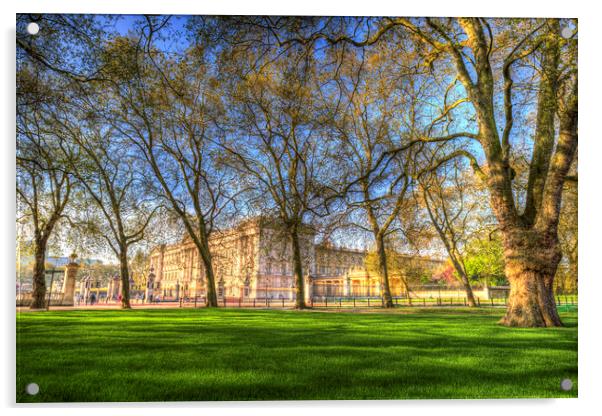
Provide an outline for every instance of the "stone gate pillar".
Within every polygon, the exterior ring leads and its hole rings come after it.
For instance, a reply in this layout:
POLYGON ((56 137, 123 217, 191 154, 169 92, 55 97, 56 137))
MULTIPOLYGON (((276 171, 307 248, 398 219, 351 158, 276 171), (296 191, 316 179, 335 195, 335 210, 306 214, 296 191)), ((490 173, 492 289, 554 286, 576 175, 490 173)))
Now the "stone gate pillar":
POLYGON ((62 305, 69 306, 74 306, 74 299, 75 283, 78 270, 80 265, 75 262, 76 257, 75 253, 70 256, 70 261, 65 267, 64 279, 62 291, 63 294, 62 305))

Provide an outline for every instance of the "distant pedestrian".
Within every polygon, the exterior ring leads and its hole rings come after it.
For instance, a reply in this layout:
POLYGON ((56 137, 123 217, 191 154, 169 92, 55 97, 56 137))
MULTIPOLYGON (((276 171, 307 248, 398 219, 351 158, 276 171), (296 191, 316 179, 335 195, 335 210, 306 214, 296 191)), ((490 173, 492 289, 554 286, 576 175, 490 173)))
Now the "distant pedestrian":
POLYGON ((96 301, 96 297, 94 293, 93 292, 90 296, 90 305, 94 305, 95 301, 96 301))

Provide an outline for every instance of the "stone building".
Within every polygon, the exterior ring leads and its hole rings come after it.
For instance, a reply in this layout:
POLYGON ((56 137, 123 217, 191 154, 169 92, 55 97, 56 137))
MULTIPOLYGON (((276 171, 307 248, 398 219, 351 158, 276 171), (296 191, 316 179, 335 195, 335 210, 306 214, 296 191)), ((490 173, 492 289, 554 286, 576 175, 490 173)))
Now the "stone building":
MULTIPOLYGON (((210 248, 213 258, 216 287, 219 298, 260 299, 276 299, 293 300, 295 296, 295 282, 293 274, 291 241, 283 234, 281 227, 272 220, 261 217, 245 221, 232 229, 215 233, 210 240, 210 248)), ((367 272, 364 266, 366 251, 314 244, 315 232, 309 227, 305 227, 300 234, 302 259, 307 297, 314 296, 380 296, 380 285, 378 276, 367 272)), ((204 268, 194 244, 188 236, 178 244, 158 246, 151 251, 150 260, 152 279, 147 290, 147 299, 177 299, 205 295, 205 285, 204 268)))

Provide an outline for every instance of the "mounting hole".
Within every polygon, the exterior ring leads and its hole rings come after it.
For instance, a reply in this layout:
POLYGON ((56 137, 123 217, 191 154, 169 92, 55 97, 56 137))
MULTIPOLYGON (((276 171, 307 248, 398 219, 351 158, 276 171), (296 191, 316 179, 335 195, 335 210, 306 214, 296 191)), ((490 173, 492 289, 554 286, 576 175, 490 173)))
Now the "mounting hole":
POLYGON ((563 38, 568 39, 573 35, 573 31, 568 27, 564 27, 561 31, 561 35, 563 38))
POLYGON ((39 387, 37 383, 30 383, 26 386, 26 390, 27 394, 32 395, 37 395, 39 392, 39 387))
POLYGON ((569 391, 572 389, 573 385, 573 384, 572 380, 568 379, 563 379, 560 386, 561 386, 561 389, 565 391, 569 391))
POLYGON ((26 29, 28 34, 33 35, 39 34, 38 33, 40 29, 38 24, 34 22, 30 22, 27 26, 26 29))

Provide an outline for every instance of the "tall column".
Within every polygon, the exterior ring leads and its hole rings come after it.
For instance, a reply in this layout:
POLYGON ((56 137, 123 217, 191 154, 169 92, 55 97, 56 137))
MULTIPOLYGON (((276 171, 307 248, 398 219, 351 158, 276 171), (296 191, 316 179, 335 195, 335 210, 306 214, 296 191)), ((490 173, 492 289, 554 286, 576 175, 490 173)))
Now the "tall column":
POLYGON ((71 262, 65 266, 64 282, 62 289, 63 296, 62 305, 69 306, 74 306, 74 299, 75 283, 78 270, 80 266, 75 261, 76 256, 74 254, 70 256, 71 262))
POLYGON ((343 294, 347 297, 351 295, 350 285, 351 287, 350 278, 348 272, 347 272, 344 279, 344 283, 343 294))
POLYGON ((308 305, 312 304, 311 303, 311 299, 313 295, 313 280, 312 278, 309 274, 305 279, 305 303, 308 305))

